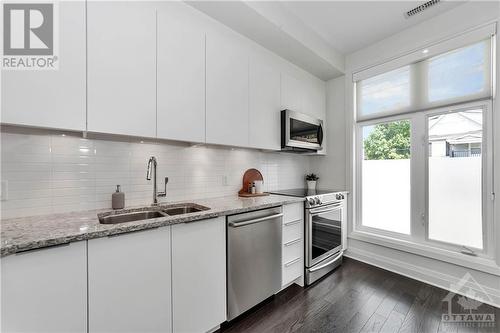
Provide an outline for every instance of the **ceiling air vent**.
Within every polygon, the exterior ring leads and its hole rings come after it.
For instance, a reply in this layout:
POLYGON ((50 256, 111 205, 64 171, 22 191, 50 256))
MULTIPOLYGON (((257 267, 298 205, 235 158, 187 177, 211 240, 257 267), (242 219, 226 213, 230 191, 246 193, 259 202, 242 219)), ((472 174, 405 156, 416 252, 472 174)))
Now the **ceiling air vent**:
POLYGON ((426 2, 406 12, 405 15, 406 18, 409 18, 415 15, 420 13, 425 10, 439 3, 442 0, 432 0, 427 2, 426 2))

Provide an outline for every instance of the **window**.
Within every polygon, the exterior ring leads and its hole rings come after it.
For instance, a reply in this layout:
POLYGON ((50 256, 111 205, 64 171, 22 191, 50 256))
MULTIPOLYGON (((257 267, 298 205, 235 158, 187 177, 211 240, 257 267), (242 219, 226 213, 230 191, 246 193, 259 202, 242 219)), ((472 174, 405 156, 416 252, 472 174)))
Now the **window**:
POLYGON ((477 95, 484 92, 488 89, 487 54, 487 42, 482 42, 432 58, 428 62, 428 94, 429 102, 443 101, 466 96, 477 95))
POLYGON ((365 115, 369 115, 406 108, 410 105, 410 68, 407 66, 402 68, 367 79, 360 83, 360 104, 359 113, 365 115))
POLYGON ((471 151, 471 144, 480 149, 483 133, 483 113, 480 108, 443 114, 428 116, 428 140, 430 144, 436 147, 428 157, 428 205, 429 209, 428 230, 428 239, 479 249, 483 249, 482 202, 482 164, 481 155, 471 151), (448 142, 451 148, 447 153, 444 148, 448 142))
POLYGON ((354 196, 356 203, 354 232, 361 232, 366 236, 390 237, 391 241, 404 240, 403 246, 409 242, 458 252, 465 251, 487 256, 492 253, 493 246, 489 235, 492 229, 492 204, 488 197, 492 190, 492 166, 491 133, 491 89, 491 40, 483 40, 474 44, 434 56, 382 73, 370 69, 353 77, 362 78, 355 82, 356 100, 356 169, 355 178, 356 186, 354 196))
POLYGON ((362 192, 362 216, 363 226, 380 229, 391 232, 406 234, 410 234, 410 123, 407 119, 372 125, 364 126, 362 130, 363 140, 362 177, 363 181, 362 192))
POLYGON ((443 106, 454 103, 487 97, 491 97, 491 50, 491 42, 489 39, 468 46, 410 64, 399 68, 358 81, 356 85, 357 107, 357 120, 375 119, 384 116, 425 110, 427 108, 443 106))

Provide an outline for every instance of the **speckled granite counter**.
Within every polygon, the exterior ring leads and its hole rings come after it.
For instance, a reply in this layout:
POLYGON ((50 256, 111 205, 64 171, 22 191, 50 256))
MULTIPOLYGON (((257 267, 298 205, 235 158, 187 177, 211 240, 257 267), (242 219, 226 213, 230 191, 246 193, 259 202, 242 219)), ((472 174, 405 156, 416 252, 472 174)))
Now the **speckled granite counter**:
MULTIPOLYGON (((210 210, 174 216, 169 216, 152 219, 115 224, 100 224, 96 214, 110 211, 109 209, 103 210, 96 210, 20 218, 1 220, 0 225, 1 231, 0 236, 1 240, 0 257, 24 251, 72 242, 100 237, 182 223, 192 222, 215 217, 239 213, 291 203, 303 201, 303 198, 298 198, 276 195, 251 198, 241 198, 233 196, 196 200, 190 202, 209 207, 210 210)), ((129 209, 138 207, 126 207, 129 209)))

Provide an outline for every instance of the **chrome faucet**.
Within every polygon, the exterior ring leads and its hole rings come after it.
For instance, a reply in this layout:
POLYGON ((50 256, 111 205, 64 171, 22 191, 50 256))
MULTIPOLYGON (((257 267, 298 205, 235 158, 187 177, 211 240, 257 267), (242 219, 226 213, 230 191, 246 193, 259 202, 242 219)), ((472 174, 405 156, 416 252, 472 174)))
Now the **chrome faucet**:
POLYGON ((165 177, 165 187, 163 192, 157 192, 157 162, 156 158, 153 156, 149 158, 147 169, 147 175, 146 179, 151 181, 151 174, 153 178, 153 201, 152 206, 157 206, 158 202, 157 198, 160 197, 166 197, 166 189, 168 181, 168 177, 165 177))

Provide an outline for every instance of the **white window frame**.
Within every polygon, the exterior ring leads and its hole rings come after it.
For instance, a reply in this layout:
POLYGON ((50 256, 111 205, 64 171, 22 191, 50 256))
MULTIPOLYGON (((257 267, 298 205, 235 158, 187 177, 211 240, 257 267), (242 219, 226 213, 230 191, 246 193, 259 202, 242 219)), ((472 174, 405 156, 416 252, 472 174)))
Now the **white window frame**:
MULTIPOLYGON (((363 148, 363 127, 403 120, 407 120, 410 121, 410 144, 414 139, 413 120, 414 114, 401 114, 397 115, 378 119, 362 121, 356 123, 356 160, 356 191, 358 194, 356 202, 356 214, 357 218, 355 222, 355 226, 354 230, 369 233, 379 234, 388 237, 403 239, 411 242, 413 230, 410 230, 410 235, 395 232, 387 230, 379 229, 363 225, 362 220, 362 180, 363 148)), ((412 226, 413 216, 412 217, 413 210, 414 186, 415 182, 412 178, 414 168, 413 157, 413 144, 410 147, 410 187, 411 191, 410 200, 410 226, 412 226)))
MULTIPOLYGON (((346 104, 350 111, 349 117, 346 118, 346 126, 352 131, 347 134, 348 150, 348 157, 346 163, 346 174, 352 192, 348 198, 349 202, 349 211, 348 238, 354 242, 364 242, 406 253, 409 253, 491 274, 495 276, 500 276, 500 234, 498 224, 494 225, 494 232, 487 231, 489 235, 489 242, 488 251, 493 250, 493 259, 482 257, 473 257, 430 245, 425 245, 379 234, 369 233, 356 229, 359 212, 357 201, 361 194, 358 188, 359 181, 357 173, 358 158, 357 121, 363 120, 356 117, 357 113, 356 101, 356 82, 423 59, 423 49, 427 52, 425 56, 429 57, 471 44, 484 38, 492 37, 491 59, 492 99, 491 113, 493 118, 493 136, 498 143, 500 124, 500 115, 496 112, 499 108, 497 101, 499 76, 498 69, 497 42, 500 37, 496 34, 497 22, 489 22, 445 38, 420 45, 413 50, 355 68, 349 72, 349 82, 346 82, 346 104)), ((491 182, 495 184, 497 192, 500 187, 500 181, 497 172, 500 165, 500 146, 491 140, 490 149, 494 152, 492 169, 494 177, 491 182)), ((490 205, 494 206, 494 214, 489 219, 495 223, 494 218, 498 219, 500 215, 500 202, 498 198, 490 205)), ((412 188, 421 185, 419 184, 412 184, 412 188)), ((492 187, 491 194, 496 189, 492 187)), ((493 194, 490 200, 494 200, 493 194)))
POLYGON ((478 249, 474 248, 474 253, 480 256, 492 259, 494 254, 494 239, 493 202, 492 198, 493 188, 493 135, 492 104, 491 100, 485 100, 476 102, 468 103, 457 106, 451 106, 423 112, 421 115, 424 117, 425 131, 424 145, 425 149, 425 193, 426 202, 425 213, 426 218, 425 229, 425 238, 426 242, 447 249, 454 251, 461 251, 465 249, 461 246, 456 244, 435 240, 429 238, 429 188, 428 184, 429 176, 429 157, 428 136, 428 119, 433 116, 444 114, 458 112, 473 109, 482 109, 483 119, 482 148, 481 154, 482 200, 482 217, 483 239, 483 249, 478 249))
POLYGON ((355 177, 355 200, 354 212, 356 217, 353 224, 353 229, 349 236, 351 238, 361 240, 450 262, 496 274, 500 273, 497 267, 492 263, 494 259, 494 229, 492 192, 493 194, 493 138, 492 103, 491 99, 477 101, 428 110, 357 122, 354 127, 355 177), (458 245, 428 239, 428 150, 428 116, 450 112, 456 112, 462 109, 472 109, 470 108, 483 109, 482 177, 483 231, 483 250, 475 250, 476 258, 460 252, 464 249, 458 245), (362 127, 399 120, 410 120, 411 125, 411 161, 410 171, 411 201, 411 231, 409 235, 368 227, 362 225, 362 176, 363 140, 362 127))

